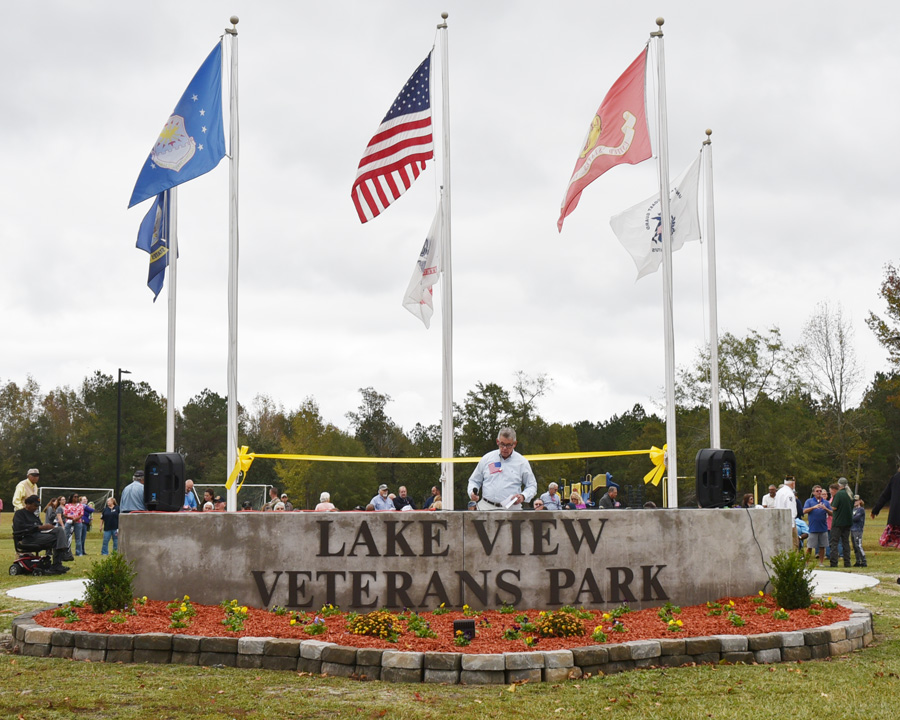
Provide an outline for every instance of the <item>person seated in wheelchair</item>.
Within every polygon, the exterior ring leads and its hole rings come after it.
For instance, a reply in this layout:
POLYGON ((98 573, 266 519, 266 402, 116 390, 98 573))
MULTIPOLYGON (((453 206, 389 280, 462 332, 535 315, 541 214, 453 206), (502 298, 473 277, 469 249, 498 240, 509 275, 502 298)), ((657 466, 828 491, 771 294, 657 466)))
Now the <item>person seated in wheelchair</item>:
POLYGON ((38 552, 53 549, 53 564, 46 574, 62 574, 70 569, 63 565, 63 560, 73 560, 65 531, 62 527, 49 524, 41 524, 40 519, 36 512, 41 504, 38 495, 31 495, 24 500, 24 507, 14 513, 12 523, 13 534, 17 548, 24 550, 33 550, 38 552))

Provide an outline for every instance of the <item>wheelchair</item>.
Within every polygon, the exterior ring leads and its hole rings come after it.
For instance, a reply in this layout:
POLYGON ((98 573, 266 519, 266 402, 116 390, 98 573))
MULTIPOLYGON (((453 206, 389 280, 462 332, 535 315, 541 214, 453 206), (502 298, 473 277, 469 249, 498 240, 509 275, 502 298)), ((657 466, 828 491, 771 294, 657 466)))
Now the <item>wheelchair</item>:
POLYGON ((58 574, 51 570, 53 548, 31 544, 25 539, 31 531, 13 531, 14 547, 18 557, 9 567, 9 576, 30 574, 36 576, 58 574))

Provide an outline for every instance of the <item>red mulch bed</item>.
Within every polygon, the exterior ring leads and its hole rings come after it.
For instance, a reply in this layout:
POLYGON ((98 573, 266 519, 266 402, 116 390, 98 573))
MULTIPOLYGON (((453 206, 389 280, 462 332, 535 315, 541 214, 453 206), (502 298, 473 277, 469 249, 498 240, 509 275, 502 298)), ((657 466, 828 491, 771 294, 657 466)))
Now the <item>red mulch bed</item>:
MULTIPOLYGON (((165 602, 148 600, 144 606, 137 605, 137 615, 125 615, 125 622, 111 622, 112 615, 95 615, 89 606, 75 609, 79 618, 77 622, 67 624, 64 617, 54 617, 54 609, 37 614, 35 621, 46 627, 109 634, 135 634, 155 632, 208 637, 262 637, 314 639, 346 646, 402 650, 477 653, 519 652, 528 650, 523 640, 504 640, 503 632, 514 625, 516 616, 525 613, 533 623, 540 611, 517 609, 513 614, 503 614, 496 610, 487 610, 475 617, 477 636, 468 646, 458 647, 453 643, 453 621, 465 617, 459 610, 440 615, 425 611, 421 616, 439 636, 428 640, 403 631, 396 644, 372 637, 351 634, 347 631, 345 614, 323 618, 328 632, 314 636, 307 634, 302 623, 290 625, 294 613, 277 615, 269 611, 251 608, 243 630, 237 633, 229 631, 222 623, 224 612, 219 606, 194 605, 196 614, 187 628, 170 628, 171 611, 165 602), (484 621, 490 622, 490 627, 481 626, 484 621)), ((684 623, 680 632, 668 632, 666 623, 659 618, 655 608, 626 613, 619 618, 628 631, 620 633, 610 631, 613 619, 602 619, 603 611, 592 611, 592 618, 584 620, 585 635, 566 638, 539 638, 533 650, 555 650, 597 644, 590 636, 597 625, 602 625, 610 643, 647 639, 678 638, 714 635, 748 635, 776 631, 783 632, 823 626, 850 618, 850 610, 844 607, 822 608, 821 615, 810 615, 806 609, 789 611, 789 620, 775 620, 771 613, 778 608, 771 596, 765 596, 763 606, 769 609, 768 615, 756 614, 759 605, 753 597, 719 599, 725 611, 719 616, 710 616, 707 605, 685 607, 674 617, 684 623), (745 626, 735 626, 728 620, 729 600, 735 604, 732 610, 744 618, 745 626)))

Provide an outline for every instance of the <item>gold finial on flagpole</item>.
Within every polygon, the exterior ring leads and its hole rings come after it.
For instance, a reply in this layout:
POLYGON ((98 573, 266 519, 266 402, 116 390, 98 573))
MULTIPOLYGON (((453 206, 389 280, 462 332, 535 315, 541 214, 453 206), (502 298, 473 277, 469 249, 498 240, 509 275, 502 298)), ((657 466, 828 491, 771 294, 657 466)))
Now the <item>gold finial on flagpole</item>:
POLYGON ((225 32, 232 35, 238 35, 236 27, 239 21, 239 17, 235 15, 232 15, 229 20, 232 24, 232 28, 226 28, 225 32))
POLYGON ((663 17, 659 17, 655 20, 659 30, 650 33, 650 37, 663 37, 662 27, 665 21, 663 17))
POLYGON ((438 29, 446 29, 447 27, 447 21, 446 23, 448 16, 449 16, 447 12, 442 12, 441 14, 442 20, 443 18, 443 23, 438 25, 437 26, 438 29))
POLYGON ((705 134, 706 132, 707 138, 702 144, 707 145, 711 144, 711 138, 712 130, 710 129, 706 129, 705 134))

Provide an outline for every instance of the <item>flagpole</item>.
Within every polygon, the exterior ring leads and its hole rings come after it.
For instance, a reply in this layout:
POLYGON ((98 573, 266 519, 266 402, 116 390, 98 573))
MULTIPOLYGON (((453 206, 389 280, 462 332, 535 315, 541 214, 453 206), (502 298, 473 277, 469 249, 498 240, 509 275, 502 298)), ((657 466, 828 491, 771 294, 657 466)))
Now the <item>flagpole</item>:
POLYGON ((707 138, 703 143, 702 151, 705 155, 706 178, 705 182, 706 200, 706 225, 709 304, 710 370, 710 436, 711 448, 721 448, 719 394, 717 302, 717 278, 715 241, 713 170, 711 139, 712 129, 706 129, 707 138))
MULTIPOLYGON (((442 261, 442 344, 443 351, 442 370, 442 440, 441 447, 442 457, 453 458, 454 446, 453 417, 453 379, 452 350, 453 328, 452 295, 451 229, 450 150, 449 85, 447 11, 440 14, 444 21, 437 26, 441 39, 442 96, 442 120, 443 188, 441 199, 443 216, 441 245, 442 261)), ((444 510, 454 510, 454 464, 446 461, 442 466, 442 505, 444 510)))
POLYGON ((657 104, 658 158, 658 168, 661 212, 660 219, 663 238, 663 303, 665 346, 666 400, 666 425, 667 447, 666 466, 668 490, 667 495, 669 507, 678 507, 677 480, 677 456, 676 433, 674 343, 672 274, 672 244, 669 186, 664 48, 662 26, 665 20, 661 16, 655 21, 659 29, 649 35, 657 40, 657 70, 659 79, 657 104))
POLYGON ((172 187, 164 192, 164 210, 163 217, 167 218, 168 224, 166 228, 168 271, 169 275, 168 290, 167 386, 166 441, 166 452, 173 453, 175 448, 175 357, 176 335, 176 303, 178 246, 177 237, 177 187, 172 187))
MULTIPOLYGON (((236 26, 239 21, 238 16, 231 16, 232 28, 226 28, 225 33, 231 37, 230 108, 230 124, 229 203, 229 259, 228 282, 228 354, 227 377, 227 457, 226 474, 234 467, 237 458, 238 438, 237 407, 237 355, 238 333, 238 270, 239 248, 238 202, 239 139, 238 96, 238 42, 236 26)), ((226 511, 237 511, 237 482, 226 490, 226 511)))

